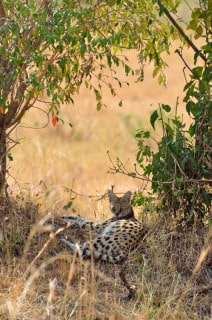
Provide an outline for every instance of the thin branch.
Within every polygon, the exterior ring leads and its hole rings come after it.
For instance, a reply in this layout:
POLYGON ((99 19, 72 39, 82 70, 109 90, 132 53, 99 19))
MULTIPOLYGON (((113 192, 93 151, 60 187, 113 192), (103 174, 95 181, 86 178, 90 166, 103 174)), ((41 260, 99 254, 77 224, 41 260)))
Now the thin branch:
POLYGON ((207 58, 206 57, 191 40, 186 34, 180 26, 172 16, 166 7, 162 4, 161 0, 158 0, 157 2, 160 8, 165 14, 171 23, 177 30, 181 35, 194 51, 197 54, 201 57, 204 62, 207 62, 207 58))
POLYGON ((192 70, 187 63, 183 57, 182 54, 178 48, 177 50, 174 51, 180 56, 180 57, 184 64, 188 69, 192 74, 192 70))
MULTIPOLYGON (((33 98, 34 98, 34 94, 36 90, 37 89, 33 88, 30 93, 28 98, 26 100, 19 113, 16 118, 12 120, 9 124, 10 127, 14 125, 16 123, 20 123, 21 120, 23 116, 26 112, 28 110, 32 107, 32 103, 30 103, 33 98)), ((39 77, 37 78, 41 81, 47 70, 48 66, 48 64, 50 64, 56 59, 58 52, 54 52, 56 53, 53 53, 49 60, 46 63, 46 65, 42 71, 39 77)), ((36 100, 35 98, 35 100, 34 103, 36 100)))
MULTIPOLYGON (((105 199, 106 195, 107 197, 107 192, 99 196, 97 195, 89 195, 81 194, 73 190, 72 188, 64 187, 65 191, 67 191, 72 193, 76 196, 74 197, 78 196, 83 197, 93 198, 97 198, 96 202, 97 201, 101 201, 99 200, 105 199)), ((112 190, 114 186, 111 186, 111 188, 112 190)), ((76 198, 71 198, 74 199, 76 198)))
POLYGON ((7 147, 7 153, 11 151, 12 149, 16 147, 16 145, 20 144, 20 142, 18 141, 16 141, 9 136, 7 134, 7 138, 9 141, 9 143, 13 143, 14 144, 10 147, 7 147))
MULTIPOLYGON (((109 172, 113 174, 121 174, 125 175, 129 177, 133 177, 133 178, 152 183, 156 183, 160 185, 171 185, 176 182, 178 184, 186 184, 193 183, 198 184, 196 183, 205 184, 212 183, 212 179, 189 179, 183 172, 183 176, 185 178, 181 181, 177 181, 177 182, 174 180, 173 179, 169 181, 160 181, 154 180, 150 178, 143 175, 144 174, 139 173, 136 167, 136 163, 135 166, 136 170, 134 171, 135 175, 128 171, 125 166, 118 157, 117 160, 117 164, 114 164, 114 163, 108 153, 109 159, 112 164, 112 169, 110 166, 109 170, 111 170, 109 172)), ((175 163, 178 165, 179 165, 179 163, 175 163)))

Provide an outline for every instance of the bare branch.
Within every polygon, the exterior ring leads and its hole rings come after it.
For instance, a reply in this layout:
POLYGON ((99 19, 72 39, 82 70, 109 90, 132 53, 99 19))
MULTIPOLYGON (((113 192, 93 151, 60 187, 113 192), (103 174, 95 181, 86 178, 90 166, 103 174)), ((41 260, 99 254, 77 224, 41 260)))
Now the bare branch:
POLYGON ((182 54, 178 48, 175 52, 177 53, 183 62, 186 68, 192 73, 192 70, 187 63, 183 57, 182 54))

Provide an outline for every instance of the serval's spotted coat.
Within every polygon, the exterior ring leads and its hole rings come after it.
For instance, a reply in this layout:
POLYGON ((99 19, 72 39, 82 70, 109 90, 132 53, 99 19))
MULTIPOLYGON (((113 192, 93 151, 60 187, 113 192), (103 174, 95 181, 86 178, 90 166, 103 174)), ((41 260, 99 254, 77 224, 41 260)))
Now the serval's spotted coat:
MULTIPOLYGON (((80 257, 83 259, 90 259, 92 255, 94 257, 92 258, 117 264, 126 262, 130 252, 136 248, 146 233, 146 231, 142 224, 135 218, 133 209, 130 202, 131 196, 131 192, 129 191, 125 193, 123 197, 117 197, 113 191, 109 189, 108 194, 110 207, 113 217, 101 223, 91 222, 81 217, 77 216, 63 217, 62 219, 66 222, 73 224, 79 224, 82 229, 93 230, 96 235, 93 239, 82 244, 73 243, 63 239, 63 242, 70 248, 80 257)), ((123 283, 129 292, 129 297, 134 296, 135 292, 133 288, 128 283, 125 277, 125 271, 123 266, 119 273, 119 275, 123 283)))

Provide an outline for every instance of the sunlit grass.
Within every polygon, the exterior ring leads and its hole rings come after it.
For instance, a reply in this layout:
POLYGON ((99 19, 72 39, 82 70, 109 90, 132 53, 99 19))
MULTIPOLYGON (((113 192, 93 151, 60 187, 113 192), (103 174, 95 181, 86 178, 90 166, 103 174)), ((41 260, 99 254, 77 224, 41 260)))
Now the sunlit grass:
MULTIPOLYGON (((42 207, 22 197, 22 199, 17 199, 1 208, 6 212, 2 223, 5 238, 1 248, 2 254, 0 280, 1 285, 0 302, 0 311, 1 319, 77 319, 120 319, 124 320, 157 319, 181 319, 189 320, 210 319, 210 293, 211 287, 207 272, 211 254, 211 233, 205 227, 188 229, 184 238, 184 231, 180 232, 176 229, 168 230, 169 226, 164 219, 158 220, 154 214, 144 221, 150 229, 149 234, 136 253, 131 255, 127 264, 127 274, 130 282, 137 286, 137 297, 132 300, 123 300, 127 292, 121 284, 118 276, 119 266, 89 262, 82 262, 70 253, 63 245, 59 238, 66 236, 72 239, 84 239, 84 235, 78 230, 68 228, 60 223, 59 216, 65 212, 54 210, 45 212, 42 207)), ((89 207, 100 214, 95 217, 99 220, 101 212, 108 212, 106 200, 97 201, 101 206, 92 200, 89 207)), ((107 213, 104 218, 108 217, 107 213)))
MULTIPOLYGON (((167 103, 175 105, 177 96, 182 96, 183 81, 182 66, 176 58, 172 62, 172 69, 167 71, 167 89, 159 87, 151 77, 152 67, 148 68, 145 83, 135 83, 130 78, 131 86, 120 89, 120 94, 124 100, 124 107, 118 108, 117 99, 111 98, 105 90, 105 102, 109 107, 97 112, 95 108, 95 101, 87 90, 83 89, 75 101, 75 106, 63 106, 61 115, 67 124, 58 123, 56 127, 52 127, 50 122, 46 128, 41 129, 46 123, 46 115, 37 109, 26 115, 21 126, 14 131, 14 139, 21 143, 11 150, 13 159, 9 166, 9 191, 15 198, 14 202, 1 204, 1 209, 4 213, 2 223, 5 239, 1 245, 0 302, 0 316, 2 320, 11 319, 24 320, 33 319, 116 320, 167 320, 171 319, 188 320, 210 319, 210 291, 201 292, 207 281, 206 263, 209 253, 192 277, 192 274, 204 245, 204 237, 208 237, 205 230, 189 230, 185 237, 175 229, 167 230, 165 220, 155 226, 156 216, 153 206, 147 220, 147 224, 153 232, 142 245, 138 256, 129 258, 129 278, 137 285, 138 297, 132 301, 121 300, 126 294, 117 275, 117 268, 112 265, 104 265, 75 262, 69 251, 65 249, 59 240, 60 234, 56 235, 58 215, 67 214, 79 214, 87 218, 100 221, 109 217, 108 200, 102 197, 111 186, 115 186, 115 192, 135 191, 143 187, 140 181, 125 176, 107 174, 110 163, 107 152, 115 159, 119 157, 132 168, 135 162, 137 147, 133 137, 135 130, 139 128, 150 129, 149 124, 150 104, 167 103), (67 213, 62 207, 71 201, 74 202, 67 213), (50 230, 46 223, 47 216, 54 228, 50 230), (25 127, 36 127, 37 129, 30 129, 25 127), (74 127, 68 126, 69 121, 74 127)), ((186 117, 181 99, 179 99, 178 113, 186 117)), ((134 53, 130 57, 136 64, 136 57, 134 53)), ((136 208, 136 215, 143 209, 136 208)), ((156 130, 155 137, 161 133, 156 130)), ((69 237, 76 236, 69 232, 69 237)))

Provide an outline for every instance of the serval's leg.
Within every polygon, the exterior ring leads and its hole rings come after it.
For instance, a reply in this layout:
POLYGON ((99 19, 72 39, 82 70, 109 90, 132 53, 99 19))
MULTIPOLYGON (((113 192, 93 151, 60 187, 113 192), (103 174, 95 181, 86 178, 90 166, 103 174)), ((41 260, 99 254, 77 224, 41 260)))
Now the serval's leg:
POLYGON ((126 278, 126 265, 122 265, 120 268, 119 272, 119 276, 122 282, 122 283, 126 289, 127 289, 129 294, 128 295, 126 298, 129 299, 131 299, 135 297, 136 293, 136 291, 135 286, 131 285, 131 287, 126 278))

